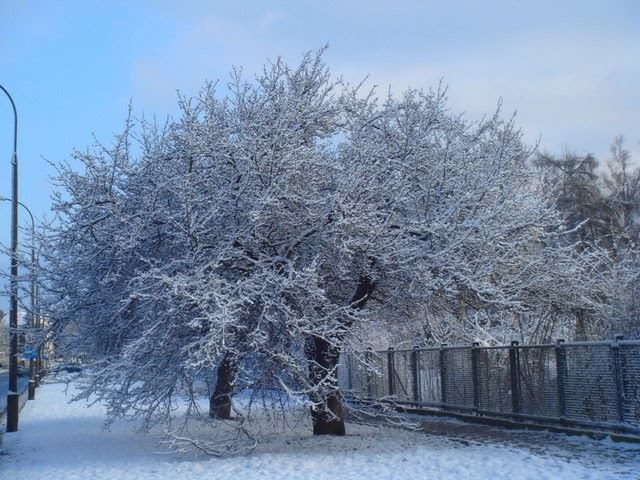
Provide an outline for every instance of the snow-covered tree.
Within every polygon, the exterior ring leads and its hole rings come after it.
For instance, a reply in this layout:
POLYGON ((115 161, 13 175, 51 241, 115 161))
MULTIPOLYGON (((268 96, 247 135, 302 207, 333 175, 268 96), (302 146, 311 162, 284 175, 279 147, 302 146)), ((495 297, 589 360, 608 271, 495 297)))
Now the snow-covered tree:
POLYGON ((609 214, 610 241, 609 254, 611 258, 614 277, 617 282, 616 295, 614 300, 615 314, 607 328, 603 329, 607 334, 620 333, 638 337, 640 333, 640 290, 638 286, 638 280, 640 269, 640 166, 634 163, 630 152, 625 148, 624 137, 619 135, 614 140, 611 146, 611 156, 607 163, 608 171, 602 176, 606 210, 609 214))
POLYGON ((625 246, 631 243, 637 243, 640 236, 640 168, 633 163, 630 152, 624 146, 624 136, 618 135, 611 146, 611 156, 607 164, 608 172, 603 176, 604 190, 607 200, 607 205, 612 215, 611 228, 620 240, 621 246, 625 246))
POLYGON ((3 368, 8 364, 9 352, 9 339, 8 330, 5 326, 5 315, 4 311, 0 310, 0 363, 3 368))
POLYGON ((611 147, 611 155, 605 172, 598 171, 598 163, 592 155, 581 157, 569 154, 559 158, 546 154, 537 156, 536 163, 540 166, 544 184, 549 189, 567 227, 573 229, 573 233, 564 240, 579 239, 575 248, 599 253, 601 260, 598 264, 598 275, 600 284, 606 287, 601 300, 609 308, 595 312, 583 309, 575 309, 575 327, 567 337, 579 339, 600 338, 618 333, 635 336, 639 330, 637 303, 638 241, 640 202, 640 171, 633 161, 630 153, 624 146, 623 136, 617 136, 611 147))
POLYGON ((56 206, 61 222, 44 241, 51 313, 56 331, 71 331, 77 338, 68 344, 93 360, 82 395, 106 401, 110 416, 142 417, 148 424, 172 421, 176 400, 187 398, 187 418, 200 410, 198 384, 215 372, 208 413, 216 420, 245 415, 249 407, 235 407, 231 397, 244 390, 274 406, 293 399, 309 409, 315 434, 344 434, 346 411, 336 377, 340 352, 358 349, 360 332, 373 329, 384 316, 392 327, 406 321, 421 306, 447 315, 469 309, 479 312, 525 312, 540 308, 597 308, 599 292, 593 254, 557 240, 564 235, 561 218, 535 181, 519 131, 497 113, 479 122, 470 122, 448 110, 444 90, 414 91, 382 101, 332 79, 319 53, 306 55, 295 69, 278 60, 249 83, 236 71, 223 92, 210 83, 196 98, 180 100, 181 117, 161 128, 130 117, 114 144, 75 154, 84 171, 60 165, 56 206))

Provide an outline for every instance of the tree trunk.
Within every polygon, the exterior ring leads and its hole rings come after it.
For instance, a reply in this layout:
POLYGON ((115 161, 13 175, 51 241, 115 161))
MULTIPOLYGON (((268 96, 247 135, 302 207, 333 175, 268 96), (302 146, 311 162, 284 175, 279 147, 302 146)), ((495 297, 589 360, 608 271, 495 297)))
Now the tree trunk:
MULTIPOLYGON (((345 413, 341 394, 338 387, 337 366, 339 360, 340 350, 335 344, 339 344, 342 339, 339 333, 333 344, 323 338, 316 336, 312 336, 307 340, 305 351, 308 361, 309 378, 312 385, 319 389, 310 397, 316 404, 311 410, 314 435, 336 435, 345 436, 345 413)), ((350 304, 352 309, 363 309, 374 289, 375 285, 368 276, 361 276, 350 304)), ((344 324, 346 329, 349 324, 344 324)))
POLYGON ((332 412, 332 416, 325 412, 317 411, 312 410, 313 430, 313 435, 330 435, 343 436, 346 434, 345 425, 345 418, 342 402, 338 392, 327 399, 326 407, 332 412))
POLYGON ((217 370, 217 376, 215 390, 210 398, 209 415, 211 418, 224 419, 231 419, 231 411, 232 407, 231 398, 233 391, 233 385, 235 374, 235 360, 230 353, 226 353, 217 370))
POLYGON ((319 392, 311 397, 317 403, 311 409, 314 435, 345 435, 344 411, 338 385, 336 368, 339 357, 338 349, 322 338, 314 336, 308 341, 306 352, 309 363, 309 377, 312 384, 319 387, 319 392))

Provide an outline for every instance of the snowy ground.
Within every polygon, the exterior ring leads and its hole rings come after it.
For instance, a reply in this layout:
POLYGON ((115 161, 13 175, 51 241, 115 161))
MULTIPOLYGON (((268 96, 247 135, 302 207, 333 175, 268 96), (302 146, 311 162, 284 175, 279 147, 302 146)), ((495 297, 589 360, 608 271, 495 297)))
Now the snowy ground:
POLYGON ((429 433, 407 431, 388 427, 380 428, 348 425, 348 436, 341 438, 309 436, 307 425, 301 431, 276 437, 248 456, 221 459, 172 453, 158 454, 158 436, 136 434, 132 425, 117 423, 109 431, 103 430, 104 412, 100 406, 86 407, 78 403, 68 404, 63 383, 50 383, 39 389, 36 400, 27 403, 21 414, 19 433, 5 434, 0 449, 0 479, 80 479, 84 480, 115 479, 219 479, 236 478, 244 480, 263 479, 424 479, 455 480, 475 479, 640 479, 640 445, 625 444, 540 432, 512 431, 445 420, 429 420, 424 427, 429 433))

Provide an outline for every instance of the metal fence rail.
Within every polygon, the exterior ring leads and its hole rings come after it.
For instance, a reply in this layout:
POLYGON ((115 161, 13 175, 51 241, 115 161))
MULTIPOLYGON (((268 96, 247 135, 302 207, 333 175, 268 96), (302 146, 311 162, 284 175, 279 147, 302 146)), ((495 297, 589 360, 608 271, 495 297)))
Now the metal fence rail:
POLYGON ((561 340, 554 344, 520 345, 516 341, 507 346, 481 347, 477 344, 466 346, 450 346, 405 350, 369 351, 356 355, 343 355, 339 367, 339 382, 342 390, 360 399, 392 401, 405 406, 436 408, 449 411, 509 419, 515 421, 530 421, 640 435, 640 340, 630 341, 618 337, 611 341, 567 343, 561 340))

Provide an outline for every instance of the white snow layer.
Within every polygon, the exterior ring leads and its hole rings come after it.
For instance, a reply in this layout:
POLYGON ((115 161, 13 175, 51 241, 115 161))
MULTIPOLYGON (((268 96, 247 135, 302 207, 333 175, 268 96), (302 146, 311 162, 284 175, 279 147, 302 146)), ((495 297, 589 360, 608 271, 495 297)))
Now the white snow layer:
POLYGON ((504 440, 511 433, 507 431, 478 440, 478 436, 468 441, 444 435, 432 435, 393 428, 349 425, 347 437, 312 437, 306 424, 299 431, 278 435, 248 456, 220 458, 172 453, 158 454, 158 436, 154 434, 139 435, 132 424, 115 423, 108 431, 104 429, 105 411, 100 405, 88 407, 79 402, 69 404, 64 384, 52 383, 39 388, 35 401, 28 402, 21 414, 19 432, 3 435, 0 459, 0 479, 38 480, 161 479, 311 479, 315 480, 334 479, 436 479, 440 480, 489 479, 640 479, 640 446, 543 433, 543 448, 531 449, 522 445, 522 433, 514 444, 504 440))

